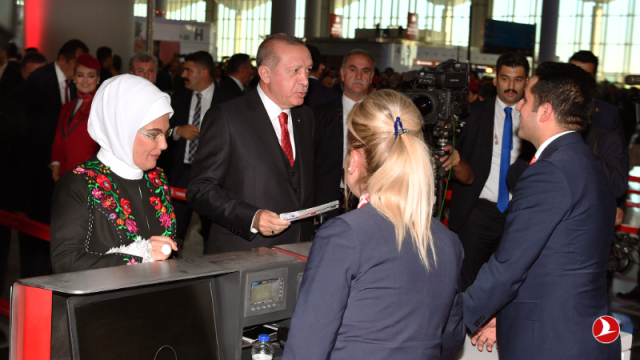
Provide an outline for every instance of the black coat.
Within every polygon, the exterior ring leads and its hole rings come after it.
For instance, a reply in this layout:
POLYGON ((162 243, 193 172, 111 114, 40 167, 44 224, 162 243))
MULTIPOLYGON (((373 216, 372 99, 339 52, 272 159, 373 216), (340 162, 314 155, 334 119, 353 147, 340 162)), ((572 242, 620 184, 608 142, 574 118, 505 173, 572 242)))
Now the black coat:
POLYGON ((245 93, 230 76, 226 76, 222 75, 220 82, 216 86, 214 92, 214 96, 212 100, 212 105, 217 105, 233 99, 237 97, 245 94, 245 93))
POLYGON ((312 207, 314 200, 314 167, 312 134, 313 112, 304 106, 291 109, 291 114, 295 140, 296 164, 299 168, 299 185, 294 185, 287 161, 257 90, 253 90, 246 95, 213 107, 205 115, 200 133, 199 146, 192 166, 191 179, 187 192, 187 199, 193 210, 213 220, 206 253, 241 250, 311 240, 313 233, 313 223, 309 220, 293 222, 290 227, 277 236, 264 237, 250 231, 255 214, 260 209, 266 209, 279 214, 312 207))
MULTIPOLYGON (((343 167, 344 159, 343 155, 344 139, 343 109, 342 98, 340 97, 314 109, 314 142, 315 164, 315 178, 316 194, 315 203, 318 205, 341 199, 341 194, 340 183, 343 176, 343 167)), ((337 215, 337 211, 330 215, 337 215)))
POLYGON ((17 61, 9 61, 0 79, 0 97, 4 96, 16 87, 21 84, 24 80, 22 76, 20 65, 17 61))
MULTIPOLYGON (((26 139, 33 162, 29 170, 33 179, 37 179, 26 200, 31 202, 31 211, 28 215, 34 220, 46 223, 50 222, 51 208, 51 198, 54 186, 49 165, 51 158, 52 145, 55 137, 62 104, 60 90, 54 64, 50 63, 35 70, 27 79, 8 94, 6 98, 15 108, 19 116, 24 116, 29 135, 26 139)), ((78 95, 75 85, 71 84, 70 91, 72 101, 78 95)))
POLYGON ((111 248, 130 244, 138 235, 144 239, 159 235, 175 237, 175 221, 166 178, 163 172, 156 169, 145 172, 141 180, 131 180, 125 179, 110 171, 94 156, 93 158, 77 167, 84 169, 71 171, 62 175, 56 185, 53 202, 51 225, 51 257, 54 273, 78 271, 112 266, 125 265, 133 258, 140 263, 142 258, 118 254, 104 255, 111 248), (110 181, 105 185, 106 178, 110 181))
POLYGON ((324 104, 330 101, 338 99, 341 97, 340 93, 321 84, 319 80, 310 77, 308 80, 309 82, 308 91, 305 97, 304 105, 314 108, 319 105, 324 104))

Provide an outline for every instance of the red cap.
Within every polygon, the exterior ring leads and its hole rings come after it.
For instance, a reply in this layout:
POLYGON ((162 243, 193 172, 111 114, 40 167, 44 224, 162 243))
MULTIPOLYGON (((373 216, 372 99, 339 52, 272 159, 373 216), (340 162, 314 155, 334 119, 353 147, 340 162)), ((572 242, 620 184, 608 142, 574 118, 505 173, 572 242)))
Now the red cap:
POLYGON ((377 87, 379 82, 379 79, 377 75, 374 75, 372 79, 372 84, 373 82, 374 87, 377 87))
POLYGON ((101 68, 101 67, 97 59, 92 56, 92 55, 88 54, 84 54, 79 56, 76 58, 76 63, 80 65, 82 65, 90 69, 94 69, 100 72, 101 68))

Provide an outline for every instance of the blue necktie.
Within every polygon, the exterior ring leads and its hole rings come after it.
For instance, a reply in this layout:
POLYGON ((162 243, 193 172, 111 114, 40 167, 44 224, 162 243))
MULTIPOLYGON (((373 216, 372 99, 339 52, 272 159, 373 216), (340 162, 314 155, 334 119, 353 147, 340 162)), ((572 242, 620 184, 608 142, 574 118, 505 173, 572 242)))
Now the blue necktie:
POLYGON ((510 165, 511 156, 510 153, 513 148, 512 127, 512 108, 507 106, 504 110, 506 115, 503 130, 501 154, 499 184, 499 189, 497 205, 498 209, 503 213, 508 209, 509 201, 509 192, 507 184, 507 175, 510 165))
MULTIPOLYGON (((194 113, 192 124, 193 125, 200 129, 201 123, 201 100, 202 94, 197 92, 196 91, 197 100, 196 107, 194 113)), ((188 149, 188 163, 192 163, 195 157, 195 152, 197 148, 198 144, 198 136, 193 140, 191 140, 188 149)))

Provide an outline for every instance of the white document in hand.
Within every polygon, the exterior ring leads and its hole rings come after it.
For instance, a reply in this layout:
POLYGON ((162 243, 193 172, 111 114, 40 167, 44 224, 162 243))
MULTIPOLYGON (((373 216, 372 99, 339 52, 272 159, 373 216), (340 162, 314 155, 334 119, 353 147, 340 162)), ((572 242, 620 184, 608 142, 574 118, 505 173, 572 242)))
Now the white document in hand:
POLYGON ((339 201, 337 200, 332 202, 315 207, 307 209, 297 211, 293 212, 280 214, 280 218, 289 221, 293 221, 302 219, 324 213, 339 208, 339 201))

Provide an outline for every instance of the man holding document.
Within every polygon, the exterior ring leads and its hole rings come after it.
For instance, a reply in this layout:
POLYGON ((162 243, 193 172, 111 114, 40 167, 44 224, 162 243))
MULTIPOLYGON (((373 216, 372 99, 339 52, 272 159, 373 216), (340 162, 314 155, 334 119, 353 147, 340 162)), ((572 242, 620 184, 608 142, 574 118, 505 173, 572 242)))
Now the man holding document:
POLYGON ((272 246, 311 240, 313 235, 313 220, 308 219, 292 222, 280 219, 279 214, 310 208, 314 205, 314 171, 312 130, 314 116, 308 107, 302 106, 308 87, 308 75, 312 62, 309 52, 300 39, 284 34, 276 34, 267 38, 259 47, 256 61, 260 78, 259 86, 248 94, 210 109, 205 116, 193 165, 190 184, 186 192, 189 205, 197 212, 211 218, 213 222, 205 254, 272 246))

